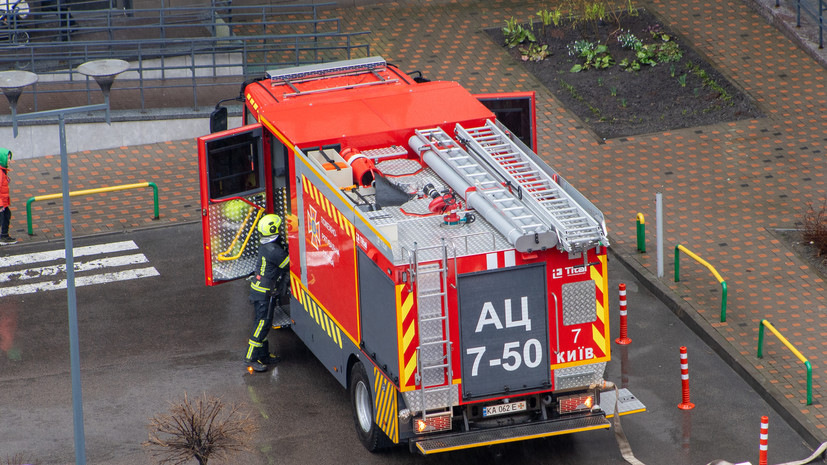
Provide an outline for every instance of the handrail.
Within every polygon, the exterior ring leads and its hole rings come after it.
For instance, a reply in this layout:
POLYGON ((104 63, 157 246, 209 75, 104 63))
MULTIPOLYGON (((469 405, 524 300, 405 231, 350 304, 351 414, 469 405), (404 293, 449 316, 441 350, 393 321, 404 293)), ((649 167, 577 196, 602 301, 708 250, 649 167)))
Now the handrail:
POLYGON ((726 322, 727 285, 725 281, 713 266, 683 246, 679 244, 675 248, 675 259, 674 263, 675 277, 675 282, 679 282, 679 251, 682 251, 699 263, 703 265, 712 272, 713 276, 718 280, 722 287, 722 300, 720 322, 726 322))
MULTIPOLYGON (((101 193, 112 192, 130 189, 149 187, 153 188, 154 206, 154 219, 159 219, 159 207, 158 186, 153 182, 143 182, 141 183, 129 184, 123 185, 91 189, 69 192, 69 197, 101 193)), ((58 199, 63 197, 62 193, 50 194, 38 196, 34 196, 28 199, 26 204, 27 218, 28 235, 34 235, 33 231, 31 211, 33 202, 40 201, 58 199)))
POLYGON ((228 247, 226 251, 219 253, 216 257, 217 260, 222 261, 229 261, 238 259, 244 251, 253 232, 258 221, 264 212, 264 209, 251 204, 244 219, 232 242, 228 247), (248 232, 237 254, 232 256, 226 256, 232 251, 251 214, 255 210, 257 210, 256 216, 252 223, 248 232))
POLYGON ((637 240, 637 248, 639 252, 646 253, 645 238, 645 219, 643 213, 637 213, 636 218, 637 228, 636 226, 637 240))
POLYGON ((757 355, 758 358, 763 358, 763 351, 764 327, 769 328, 772 333, 776 335, 787 348, 802 362, 803 362, 807 370, 807 405, 812 405, 812 367, 808 359, 801 354, 786 338, 782 336, 774 326, 770 322, 763 318, 759 323, 759 329, 757 355))

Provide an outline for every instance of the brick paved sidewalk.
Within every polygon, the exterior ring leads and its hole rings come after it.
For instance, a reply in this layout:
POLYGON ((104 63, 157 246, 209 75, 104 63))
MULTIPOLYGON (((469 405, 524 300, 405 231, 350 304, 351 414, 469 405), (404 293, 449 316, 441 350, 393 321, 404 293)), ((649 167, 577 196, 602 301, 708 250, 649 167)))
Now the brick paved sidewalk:
MULTIPOLYGON (((159 192, 159 220, 153 219, 153 189, 144 188, 71 197, 71 211, 73 222, 73 235, 87 235, 135 229, 167 223, 174 223, 200 220, 197 169, 197 152, 195 140, 183 140, 91 152, 87 151, 68 155, 70 192, 105 187, 146 182, 155 182, 159 192)), ((12 160, 10 172, 13 216, 10 231, 21 242, 63 239, 63 215, 61 199, 36 201, 31 204, 32 236, 27 235, 26 202, 30 197, 61 193, 60 156, 56 155, 29 159, 12 160)))
MULTIPOLYGON (((458 81, 474 92, 537 91, 538 153, 605 212, 613 247, 695 318, 695 322, 781 404, 812 443, 827 441, 824 396, 827 391, 827 322, 822 320, 827 307, 825 281, 774 237, 773 229, 795 227, 810 201, 819 204, 827 195, 827 123, 824 67, 742 1, 726 0, 711 4, 694 0, 655 0, 645 5, 759 103, 766 118, 604 141, 599 140, 546 89, 486 36, 482 28, 502 26, 509 17, 528 18, 547 5, 543 1, 497 1, 403 2, 345 9, 336 12, 350 29, 371 28, 371 51, 406 70, 421 70, 427 78, 458 81), (813 364, 813 406, 805 405, 805 369, 775 337, 767 336, 763 360, 756 359, 758 322, 767 317, 813 364), (720 324, 721 287, 706 269, 684 257, 680 283, 672 282, 673 247, 680 243, 710 262, 727 281, 729 288, 727 322, 720 324), (665 277, 654 279, 654 199, 658 190, 665 196, 665 277), (650 237, 647 254, 635 254, 635 216, 639 211, 646 216, 650 237)), ((72 190, 143 181, 155 181, 161 189, 161 220, 153 221, 150 190, 72 199, 76 234, 80 235, 198 219, 195 141, 180 141, 71 155, 72 190)), ((34 238, 25 237, 25 197, 61 191, 56 156, 13 162, 14 232, 26 241, 61 238, 60 200, 34 206, 34 238)), ((703 373, 693 373, 696 388, 702 388, 703 373)), ((680 341, 664 341, 664 350, 672 350, 680 341)), ((634 302, 630 302, 630 318, 634 318, 634 302)))

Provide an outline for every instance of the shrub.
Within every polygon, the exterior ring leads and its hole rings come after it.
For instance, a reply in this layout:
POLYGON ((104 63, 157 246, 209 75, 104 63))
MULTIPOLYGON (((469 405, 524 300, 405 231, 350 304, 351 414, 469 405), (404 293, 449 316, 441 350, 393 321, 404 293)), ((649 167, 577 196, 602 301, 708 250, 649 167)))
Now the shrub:
POLYGON ((803 223, 804 227, 802 235, 804 240, 813 244, 816 248, 819 256, 827 253, 827 198, 824 203, 819 209, 815 209, 812 204, 808 204, 808 209, 803 218, 803 223))
POLYGON ((169 412, 151 417, 149 425, 149 440, 143 443, 161 464, 169 464, 180 465, 194 459, 201 465, 206 465, 210 457, 226 457, 231 453, 246 450, 253 433, 257 430, 257 426, 248 414, 243 414, 240 405, 223 403, 219 398, 203 396, 192 402, 184 392, 184 401, 177 403, 171 403, 169 412))

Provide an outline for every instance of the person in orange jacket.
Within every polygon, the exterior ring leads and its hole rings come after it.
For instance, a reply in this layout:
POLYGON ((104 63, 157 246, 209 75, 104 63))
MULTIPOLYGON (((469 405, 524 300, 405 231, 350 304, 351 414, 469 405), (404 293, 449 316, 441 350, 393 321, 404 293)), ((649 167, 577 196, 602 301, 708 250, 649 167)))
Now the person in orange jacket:
POLYGON ((18 241, 9 235, 9 228, 11 215, 10 204, 10 199, 9 178, 7 173, 9 169, 9 164, 12 158, 12 152, 4 148, 0 148, 0 245, 14 244, 18 241))

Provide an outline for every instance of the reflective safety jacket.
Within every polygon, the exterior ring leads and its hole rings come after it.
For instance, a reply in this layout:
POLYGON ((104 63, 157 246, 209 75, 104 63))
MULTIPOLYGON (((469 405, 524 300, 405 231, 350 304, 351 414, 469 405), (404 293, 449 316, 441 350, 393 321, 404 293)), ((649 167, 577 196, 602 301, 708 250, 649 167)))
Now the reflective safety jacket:
POLYGON ((9 180, 6 168, 0 167, 0 208, 10 206, 10 197, 9 180))
POLYGON ((256 275, 252 282, 250 288, 250 300, 266 300, 268 292, 272 291, 278 281, 289 269, 289 256, 287 251, 277 239, 270 242, 260 244, 258 254, 257 266, 255 270, 256 275))

